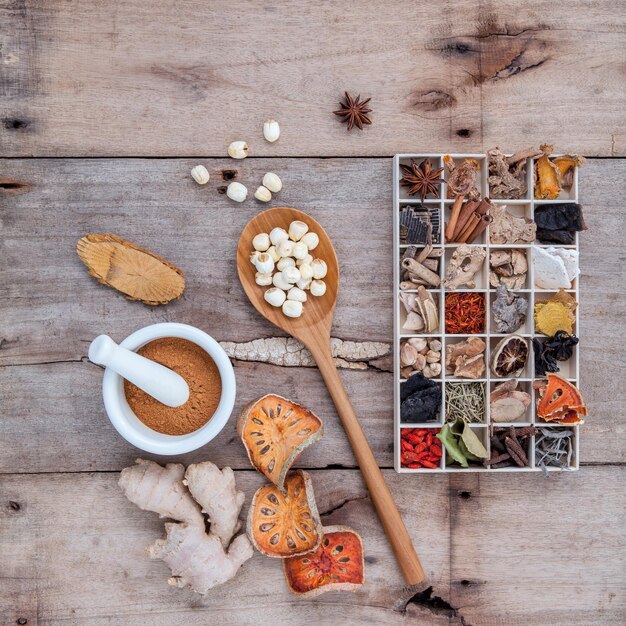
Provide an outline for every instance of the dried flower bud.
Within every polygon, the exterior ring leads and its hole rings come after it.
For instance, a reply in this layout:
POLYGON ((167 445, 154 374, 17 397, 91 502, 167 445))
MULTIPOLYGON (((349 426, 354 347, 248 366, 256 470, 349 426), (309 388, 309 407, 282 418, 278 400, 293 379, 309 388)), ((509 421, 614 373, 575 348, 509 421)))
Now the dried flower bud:
POLYGON ((254 195, 256 199, 262 202, 269 202, 272 197, 270 190, 263 186, 259 186, 256 191, 254 195))
POLYGON ((227 196, 231 199, 237 202, 242 202, 246 199, 247 195, 247 188, 242 184, 238 182, 231 182, 227 188, 227 196))
MULTIPOLYGON (((262 181, 264 186, 274 193, 279 193, 282 189, 282 182, 280 178, 275 174, 270 172, 265 174, 262 181)), ((307 228, 308 231, 308 225, 307 228)))
POLYGON ((248 144, 244 141, 235 141, 230 144, 228 148, 228 154, 231 158, 238 159, 242 159, 248 156, 249 149, 248 144))
POLYGON ((191 176, 198 184, 203 185, 209 182, 210 176, 208 170, 202 165, 198 165, 191 169, 191 176))
POLYGON ((277 141, 280 135, 280 128, 278 122, 272 119, 269 119, 264 122, 263 128, 263 132, 265 139, 269 142, 273 142, 277 141))

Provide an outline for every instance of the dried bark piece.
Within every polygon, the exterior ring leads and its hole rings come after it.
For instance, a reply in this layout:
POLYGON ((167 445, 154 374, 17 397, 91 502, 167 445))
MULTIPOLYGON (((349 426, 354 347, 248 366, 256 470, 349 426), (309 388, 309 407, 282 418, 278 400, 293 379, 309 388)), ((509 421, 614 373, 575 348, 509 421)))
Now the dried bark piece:
POLYGON ((113 234, 88 234, 80 239, 77 244, 77 253, 88 269, 90 274, 103 284, 122 292, 128 299, 140 301, 148 305, 165 304, 182 296, 185 286, 183 272, 171 263, 147 249, 125 240, 113 234))
POLYGON ((524 217, 517 217, 508 212, 505 205, 494 204, 490 210, 492 221, 490 225, 490 240, 492 244, 516 244, 531 243, 536 238, 537 225, 531 220, 524 217))
POLYGON ((542 153, 532 148, 528 148, 508 157, 497 147, 488 151, 490 197, 497 198, 517 199, 525 196, 527 190, 526 177, 526 163, 528 158, 534 158, 542 153))
POLYGON ((447 178, 447 189, 448 197, 463 196, 468 195, 468 199, 474 199, 478 197, 479 193, 476 184, 477 175, 480 168, 479 162, 474 159, 465 159, 461 165, 457 166, 450 155, 445 155, 443 158, 448 173, 447 178))
POLYGON ((560 178, 559 170, 549 157, 553 151, 553 145, 544 144, 539 147, 544 154, 535 162, 535 198, 540 199, 556 199, 559 195, 562 189, 560 178))
POLYGON ((514 249, 512 250, 495 250, 490 253, 490 286, 497 287, 501 284, 505 285, 509 289, 515 290, 524 288, 526 281, 528 265, 525 253, 521 250, 514 249))
POLYGON ((512 333, 519 329, 525 322, 528 306, 528 300, 509 291, 505 285, 501 284, 496 291, 496 297, 492 305, 492 310, 497 333, 512 333))
POLYGON ((464 245, 460 245, 453 253, 448 264, 444 285, 446 289, 453 290, 464 285, 472 290, 476 284, 473 279, 482 268, 486 255, 485 249, 477 246, 464 245))
POLYGON ((431 293, 427 291, 424 287, 420 286, 418 289, 415 303, 424 324, 425 332, 435 332, 438 328, 439 324, 438 307, 431 293))

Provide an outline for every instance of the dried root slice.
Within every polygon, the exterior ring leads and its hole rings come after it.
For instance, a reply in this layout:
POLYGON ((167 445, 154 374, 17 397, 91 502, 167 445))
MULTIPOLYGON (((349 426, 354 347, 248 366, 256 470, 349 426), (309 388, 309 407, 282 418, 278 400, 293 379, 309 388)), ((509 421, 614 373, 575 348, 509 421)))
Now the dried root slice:
POLYGON ((558 423, 563 423, 572 424, 583 423, 583 420, 578 416, 587 416, 587 410, 582 395, 576 386, 560 376, 552 373, 547 373, 547 384, 537 407, 537 415, 546 421, 558 423))
POLYGON ((180 464, 168 464, 164 467, 152 461, 140 459, 136 459, 135 465, 123 469, 120 475, 119 484, 127 498, 141 509, 155 512, 164 518, 169 518, 201 528, 204 533, 205 521, 200 509, 183 483, 185 468, 180 464))
POLYGON ((89 234, 79 240, 77 246, 77 253, 88 269, 90 274, 103 284, 110 286, 126 295, 130 300, 137 300, 149 305, 165 304, 182 296, 185 287, 183 271, 149 250, 138 246, 113 234, 89 234))
POLYGON ((248 518, 248 534, 257 550, 269 557, 284 558, 302 555, 317 549, 321 540, 321 522, 315 501, 310 475, 302 470, 297 470, 288 475, 285 481, 285 493, 281 492, 274 484, 262 486, 255 494, 250 507, 248 518))
POLYGON ((362 541, 360 536, 352 529, 346 526, 330 526, 323 528, 323 539, 316 551, 301 556, 289 558, 283 561, 284 572, 290 591, 299 596, 310 597, 329 591, 338 590, 355 591, 364 583, 364 561, 362 541))
POLYGON ((297 458, 304 449, 321 438, 323 434, 323 423, 321 419, 304 407, 278 395, 268 394, 249 404, 245 407, 238 420, 237 427, 252 465, 282 491, 287 473, 297 458))
POLYGON ((204 529, 184 524, 169 524, 165 524, 167 538, 158 540, 147 549, 150 558, 163 560, 170 568, 173 576, 168 579, 168 584, 181 588, 189 585, 193 591, 205 595, 211 588, 224 583, 234 577, 242 564, 253 556, 253 549, 245 534, 240 535, 234 539, 227 552, 217 535, 205 533, 204 529))

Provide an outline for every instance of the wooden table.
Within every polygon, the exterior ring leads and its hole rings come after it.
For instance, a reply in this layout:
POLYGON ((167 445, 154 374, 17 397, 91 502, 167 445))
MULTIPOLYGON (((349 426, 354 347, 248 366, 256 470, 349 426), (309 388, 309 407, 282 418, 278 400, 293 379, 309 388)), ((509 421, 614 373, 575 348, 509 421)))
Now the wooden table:
MULTIPOLYGON (((1 201, 0 432, 0 623, 5 624, 425 624, 608 625, 626 621, 624 401, 624 255, 625 142, 623 109, 624 11, 614 2, 409 3, 405 1, 332 3, 218 1, 102 2, 0 0, 0 197, 1 201), (589 157, 579 179, 589 230, 581 236, 582 386, 592 414, 583 428, 581 471, 545 478, 540 475, 397 476, 392 467, 391 154, 406 151, 482 151, 497 144, 508 151, 545 141, 589 157), (306 602, 288 594, 278 562, 256 555, 233 581, 204 598, 166 586, 167 567, 146 557, 143 549, 161 533, 162 522, 126 501, 117 486, 118 472, 139 454, 115 433, 105 416, 100 395, 102 371, 85 360, 89 340, 103 331, 120 340, 144 324, 173 320, 199 326, 224 343, 233 356, 239 387, 237 407, 270 390, 302 401, 326 419, 326 436, 298 461, 313 474, 324 524, 348 523, 363 533, 368 583, 356 594, 328 594, 306 602), (326 226, 341 259, 342 283, 334 331, 342 376, 433 584, 424 596, 403 597, 401 579, 322 381, 305 353, 262 320, 247 303, 235 275, 235 244, 246 221, 262 207, 253 200, 237 206, 221 194, 233 176, 253 189, 269 169, 283 177, 284 189, 275 202, 307 210, 326 226), (130 302, 89 278, 74 251, 77 238, 90 231, 116 233, 157 251, 185 270, 188 286, 183 300, 157 309, 130 302), (373 127, 348 134, 331 113, 344 90, 372 97, 373 127), (242 162, 224 158, 226 145, 235 138, 249 141, 253 156, 242 162), (264 142, 260 130, 266 117, 278 118, 283 132, 277 145, 264 142), (211 182, 203 188, 190 180, 189 169, 201 161, 211 170, 211 182)), ((179 461, 209 460, 234 468, 248 499, 262 481, 250 467, 232 423, 214 442, 179 461)))

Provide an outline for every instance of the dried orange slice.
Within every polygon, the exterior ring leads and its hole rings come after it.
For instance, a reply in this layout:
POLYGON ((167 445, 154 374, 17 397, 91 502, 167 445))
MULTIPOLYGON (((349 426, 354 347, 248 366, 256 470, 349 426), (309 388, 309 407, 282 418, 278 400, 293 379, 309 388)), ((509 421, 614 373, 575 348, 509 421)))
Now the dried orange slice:
POLYGON ((315 501, 310 475, 302 470, 296 470, 288 475, 285 481, 285 493, 281 492, 276 485, 268 484, 260 488, 253 497, 248 516, 248 534, 257 550, 269 557, 284 558, 301 555, 316 549, 321 541, 321 522, 315 501))
POLYGON ((182 296, 185 287, 183 271, 149 250, 136 245, 113 234, 88 234, 77 242, 77 253, 88 269, 91 276, 95 277, 98 281, 123 293, 131 300, 137 300, 149 305, 165 304, 182 296))
POLYGON ((323 424, 321 419, 304 407, 278 395, 268 394, 246 406, 240 416, 237 425, 238 430, 252 465, 283 491, 287 473, 299 455, 306 447, 319 440, 323 434, 323 424))
POLYGON ((566 420, 560 423, 580 423, 572 420, 573 416, 572 413, 579 415, 587 415, 587 410, 582 396, 577 387, 557 374, 547 373, 547 385, 539 402, 537 408, 537 415, 546 421, 555 421, 566 420))
POLYGON ((289 588, 294 594, 304 596, 315 596, 327 591, 338 590, 356 591, 364 582, 364 562, 362 541, 359 535, 352 529, 346 526, 330 526, 323 528, 322 542, 316 551, 301 556, 284 559, 283 564, 285 575, 289 588))

